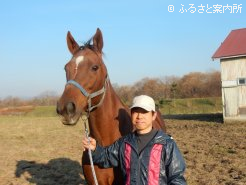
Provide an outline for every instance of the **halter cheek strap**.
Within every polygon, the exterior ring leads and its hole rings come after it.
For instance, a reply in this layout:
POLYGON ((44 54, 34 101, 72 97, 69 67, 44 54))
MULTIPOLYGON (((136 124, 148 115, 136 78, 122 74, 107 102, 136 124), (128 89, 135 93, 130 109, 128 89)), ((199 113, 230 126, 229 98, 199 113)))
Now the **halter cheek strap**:
POLYGON ((87 92, 79 83, 74 80, 69 80, 66 85, 71 84, 78 88, 83 95, 88 98, 88 113, 92 111, 94 108, 99 107, 102 103, 105 96, 107 81, 108 83, 108 76, 107 74, 105 81, 104 86, 99 90, 90 94, 90 93, 87 92), (101 98, 99 103, 93 106, 91 104, 91 99, 97 96, 101 95, 102 94, 103 94, 102 98, 101 98))

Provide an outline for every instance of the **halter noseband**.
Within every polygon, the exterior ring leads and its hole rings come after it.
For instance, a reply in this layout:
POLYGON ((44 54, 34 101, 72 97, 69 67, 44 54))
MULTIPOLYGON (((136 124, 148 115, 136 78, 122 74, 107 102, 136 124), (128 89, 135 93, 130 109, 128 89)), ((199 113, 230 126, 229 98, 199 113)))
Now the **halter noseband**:
POLYGON ((106 85, 108 82, 108 74, 105 79, 105 82, 103 87, 99 90, 90 94, 90 93, 87 92, 79 83, 74 80, 69 80, 66 85, 71 84, 78 88, 83 95, 88 98, 88 113, 90 113, 94 108, 99 107, 102 103, 105 96, 106 89, 106 85), (102 93, 103 95, 101 99, 100 99, 99 103, 93 106, 91 104, 91 99, 97 96, 101 95, 102 93))

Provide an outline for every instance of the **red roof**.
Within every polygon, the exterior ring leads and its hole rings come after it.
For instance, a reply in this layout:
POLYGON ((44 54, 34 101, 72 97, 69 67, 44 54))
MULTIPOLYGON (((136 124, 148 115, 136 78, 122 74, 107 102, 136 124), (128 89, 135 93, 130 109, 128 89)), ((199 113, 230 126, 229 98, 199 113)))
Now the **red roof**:
POLYGON ((221 45, 217 50, 212 57, 213 59, 220 58, 229 58, 233 57, 246 56, 246 28, 244 28, 242 29, 232 30, 221 45))

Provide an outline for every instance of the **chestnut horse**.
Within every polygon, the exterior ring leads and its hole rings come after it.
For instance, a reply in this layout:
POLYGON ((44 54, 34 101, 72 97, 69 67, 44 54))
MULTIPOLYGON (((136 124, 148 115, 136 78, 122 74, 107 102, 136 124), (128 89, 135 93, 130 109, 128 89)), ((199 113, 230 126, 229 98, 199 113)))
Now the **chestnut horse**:
MULTIPOLYGON (((57 104, 57 113, 61 115, 63 119, 62 122, 67 125, 74 125, 77 123, 83 112, 87 112, 89 123, 90 135, 96 139, 103 147, 111 144, 122 136, 132 131, 133 129, 131 121, 129 108, 123 104, 115 92, 110 82, 108 75, 107 70, 102 58, 103 54, 102 50, 103 46, 103 38, 100 29, 98 28, 93 38, 82 46, 78 45, 69 31, 67 34, 67 42, 68 48, 72 55, 71 59, 65 66, 67 82, 64 91, 57 104), (93 44, 91 43, 93 39, 93 44)), ((101 185, 110 185, 115 184, 119 185, 123 184, 122 178, 118 168, 114 168, 102 169, 95 165, 95 169, 98 182, 101 185)), ((95 184, 94 182, 87 151, 84 151, 82 159, 82 166, 85 178, 89 185, 95 184)), ((160 114, 158 111, 158 117, 154 124, 154 128, 165 130, 165 126, 160 114)))

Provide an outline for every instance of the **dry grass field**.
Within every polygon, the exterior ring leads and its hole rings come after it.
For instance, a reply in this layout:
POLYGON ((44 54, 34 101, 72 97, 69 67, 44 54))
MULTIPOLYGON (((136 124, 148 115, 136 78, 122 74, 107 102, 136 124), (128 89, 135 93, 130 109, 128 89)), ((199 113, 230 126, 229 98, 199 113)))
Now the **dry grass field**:
MULTIPOLYGON (((81 123, 73 127, 66 126, 62 125, 57 117, 36 117, 14 116, 0 116, 0 185, 25 185, 29 184, 46 185, 74 185, 85 184, 81 169, 81 154, 82 152, 81 141, 83 133, 83 127, 81 123)), ((246 123, 228 123, 224 124, 211 120, 204 121, 194 120, 182 120, 166 119, 168 133, 175 139, 183 154, 187 164, 187 170, 185 175, 189 185, 242 185, 246 184, 246 123)))

